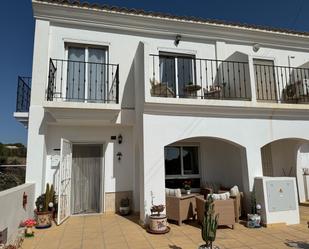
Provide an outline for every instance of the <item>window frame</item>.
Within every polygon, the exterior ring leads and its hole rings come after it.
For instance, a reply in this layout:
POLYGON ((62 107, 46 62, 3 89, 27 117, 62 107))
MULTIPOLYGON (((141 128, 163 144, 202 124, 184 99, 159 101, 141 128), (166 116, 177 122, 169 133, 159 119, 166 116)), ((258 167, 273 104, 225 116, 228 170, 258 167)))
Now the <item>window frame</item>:
POLYGON ((173 58, 174 60, 174 64, 175 86, 175 90, 176 98, 182 98, 185 96, 180 96, 179 94, 178 69, 178 58, 186 58, 193 59, 194 63, 192 63, 192 70, 193 72, 192 77, 192 81, 195 85, 197 82, 196 63, 196 55, 194 54, 186 53, 182 53, 163 51, 159 51, 158 56, 159 54, 159 62, 161 57, 169 58, 173 58))
MULTIPOLYGON (((86 66, 89 61, 89 48, 100 49, 104 50, 105 52, 105 56, 106 60, 105 60, 104 64, 108 65, 109 63, 109 46, 105 45, 96 45, 77 43, 69 42, 65 42, 65 51, 64 49, 65 55, 65 61, 67 61, 67 65, 68 67, 69 57, 69 47, 76 48, 80 48, 84 49, 85 53, 85 62, 84 60, 85 66, 85 82, 84 103, 87 103, 88 101, 92 102, 92 101, 88 99, 88 88, 89 84, 88 79, 88 66, 86 66)), ((66 89, 68 82, 61 87, 63 87, 62 91, 65 97, 66 95, 66 89)), ((107 79, 109 76, 109 68, 107 65, 106 70, 107 79)), ((105 94, 108 89, 109 89, 109 85, 105 85, 105 94)), ((67 70, 64 71, 67 72, 67 70)), ((65 77, 67 77, 66 74, 65 77)), ((109 80, 106 81, 109 82, 109 80)), ((104 98, 106 97, 105 95, 104 98)))
MULTIPOLYGON (((170 179, 190 179, 201 178, 201 160, 200 145, 191 143, 189 144, 184 143, 178 144, 179 143, 170 145, 164 147, 164 154, 165 152, 165 148, 170 147, 179 147, 180 149, 180 158, 181 172, 180 176, 179 174, 175 175, 167 175, 165 172, 165 179, 169 180, 170 179), (197 148, 197 154, 198 158, 197 162, 198 164, 198 174, 184 174, 183 154, 183 147, 193 147, 197 148)), ((164 166, 166 166, 165 163, 164 166)), ((165 162, 165 157, 164 160, 165 162)))

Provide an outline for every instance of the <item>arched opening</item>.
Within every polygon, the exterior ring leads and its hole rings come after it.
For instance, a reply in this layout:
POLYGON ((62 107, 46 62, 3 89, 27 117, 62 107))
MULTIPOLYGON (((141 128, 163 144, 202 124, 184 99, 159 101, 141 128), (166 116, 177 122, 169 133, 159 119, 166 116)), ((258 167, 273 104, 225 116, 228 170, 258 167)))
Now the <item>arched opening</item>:
POLYGON ((263 176, 280 177, 295 177, 297 181, 298 194, 300 202, 306 202, 309 198, 308 193, 309 181, 308 177, 308 185, 306 179, 309 172, 309 141, 307 140, 296 138, 287 138, 274 141, 266 145, 261 148, 261 152, 263 172, 263 176))
POLYGON ((227 140, 211 137, 195 137, 178 141, 165 146, 164 150, 165 162, 165 188, 178 188, 183 189, 183 183, 188 180, 191 181, 192 192, 197 192, 204 187, 212 187, 215 191, 224 190, 228 191, 231 188, 236 185, 240 191, 245 191, 244 184, 247 184, 247 167, 246 150, 242 146, 227 140))

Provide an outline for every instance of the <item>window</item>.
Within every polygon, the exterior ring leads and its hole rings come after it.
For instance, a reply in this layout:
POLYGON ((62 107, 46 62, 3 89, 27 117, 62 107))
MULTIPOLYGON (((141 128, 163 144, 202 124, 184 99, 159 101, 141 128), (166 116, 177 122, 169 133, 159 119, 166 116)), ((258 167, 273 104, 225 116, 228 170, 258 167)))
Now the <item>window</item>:
POLYGON ((277 91, 277 86, 275 74, 275 69, 274 62, 273 60, 257 59, 253 59, 254 67, 255 71, 256 91, 257 99, 260 100, 272 101, 276 101, 278 100, 277 91))
POLYGON ((182 188, 182 184, 184 180, 189 179, 191 180, 192 188, 200 188, 199 161, 199 148, 196 146, 166 146, 165 149, 165 164, 166 186, 168 188, 182 188))
POLYGON ((107 75, 107 64, 106 66, 107 49, 103 48, 89 47, 67 46, 67 59, 68 57, 67 73, 66 100, 78 101, 101 102, 105 100, 107 95, 108 84, 107 75))
POLYGON ((195 57, 191 55, 176 54, 164 53, 160 53, 159 58, 160 82, 166 84, 174 92, 176 96, 186 96, 185 88, 187 85, 194 84, 195 80, 195 57))

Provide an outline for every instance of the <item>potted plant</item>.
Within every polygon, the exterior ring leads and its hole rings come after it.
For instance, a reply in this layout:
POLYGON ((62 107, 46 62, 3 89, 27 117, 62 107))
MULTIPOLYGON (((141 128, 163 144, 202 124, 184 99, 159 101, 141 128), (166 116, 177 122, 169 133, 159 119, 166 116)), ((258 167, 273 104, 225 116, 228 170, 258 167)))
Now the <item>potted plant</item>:
POLYGON ((128 215, 130 212, 130 202, 129 198, 123 198, 122 200, 121 198, 120 204, 119 211, 121 215, 128 215))
POLYGON ((149 217, 149 226, 148 231, 151 233, 161 234, 166 233, 170 230, 169 229, 167 225, 167 218, 165 214, 160 214, 164 211, 165 207, 164 205, 153 205, 151 208, 151 214, 149 217))
POLYGON ((191 181, 189 180, 183 182, 183 187, 186 192, 186 194, 189 194, 187 195, 191 194, 191 181))
POLYGON ((47 228, 51 226, 52 225, 53 213, 53 209, 55 197, 55 192, 52 184, 50 187, 48 183, 46 185, 46 190, 44 194, 40 195, 37 199, 35 203, 36 207, 35 213, 36 215, 36 219, 37 225, 36 223, 36 228, 47 228))
POLYGON ((261 205, 256 203, 255 191, 253 189, 251 196, 251 214, 247 214, 247 227, 250 228, 260 228, 261 226, 261 217, 260 215, 261 205))
POLYGON ((200 246, 199 249, 212 249, 213 247, 213 243, 215 240, 216 236, 216 232, 218 224, 218 214, 215 215, 214 208, 214 201, 212 197, 210 196, 205 203, 204 220, 203 218, 201 234, 203 239, 205 242, 205 244, 200 246))

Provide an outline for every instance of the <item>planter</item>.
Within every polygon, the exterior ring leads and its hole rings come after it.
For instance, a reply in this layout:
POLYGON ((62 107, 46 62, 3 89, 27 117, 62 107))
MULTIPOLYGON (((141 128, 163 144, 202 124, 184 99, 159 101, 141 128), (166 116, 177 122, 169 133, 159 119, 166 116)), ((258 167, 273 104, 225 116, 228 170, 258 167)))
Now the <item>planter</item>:
POLYGON ((48 228, 52 226, 53 214, 51 211, 46 211, 48 212, 36 212, 36 219, 37 221, 36 228, 41 229, 48 228))
POLYGON ((161 234, 166 233, 170 230, 169 229, 167 225, 167 219, 166 215, 162 214, 158 215, 150 215, 149 218, 149 226, 148 231, 151 233, 161 234))
POLYGON ((247 217, 247 227, 250 228, 257 228, 261 227, 261 219, 260 215, 256 214, 248 214, 247 217))
POLYGON ((34 234, 33 227, 26 227, 25 233, 25 237, 30 237, 34 236, 34 234))
POLYGON ((213 248, 209 247, 205 246, 207 245, 202 245, 197 248, 199 249, 219 249, 219 247, 214 245, 211 247, 213 248))
POLYGON ((191 194, 191 190, 186 190, 186 194, 189 195, 191 194))
POLYGON ((120 205, 119 210, 120 214, 123 215, 128 215, 130 212, 130 207, 121 207, 120 205))

